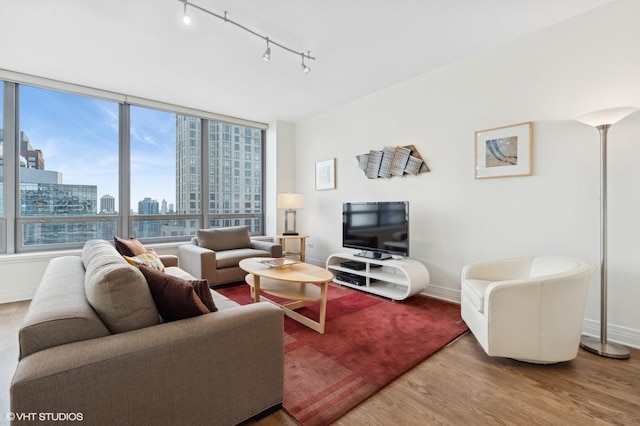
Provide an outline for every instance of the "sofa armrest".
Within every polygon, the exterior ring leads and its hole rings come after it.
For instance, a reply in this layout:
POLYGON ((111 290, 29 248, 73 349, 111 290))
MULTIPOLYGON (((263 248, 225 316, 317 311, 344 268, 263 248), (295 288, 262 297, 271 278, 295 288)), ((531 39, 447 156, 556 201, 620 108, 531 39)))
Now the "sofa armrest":
POLYGON ((216 252, 212 250, 192 244, 185 244, 178 247, 178 255, 180 268, 196 278, 202 279, 206 279, 211 283, 216 283, 216 252))
POLYGON ((158 256, 165 267, 178 267, 179 265, 179 260, 177 256, 173 255, 160 255, 158 256))
POLYGON ((115 424, 128 425, 151 424, 236 424, 282 402, 283 394, 283 311, 271 304, 261 302, 183 320, 90 340, 58 346, 35 353, 20 360, 11 385, 11 411, 23 413, 80 413, 87 424, 115 424))
POLYGON ((266 241, 252 240, 251 245, 252 248, 260 250, 267 251, 271 253, 271 257, 278 258, 282 257, 282 247, 280 244, 266 241))

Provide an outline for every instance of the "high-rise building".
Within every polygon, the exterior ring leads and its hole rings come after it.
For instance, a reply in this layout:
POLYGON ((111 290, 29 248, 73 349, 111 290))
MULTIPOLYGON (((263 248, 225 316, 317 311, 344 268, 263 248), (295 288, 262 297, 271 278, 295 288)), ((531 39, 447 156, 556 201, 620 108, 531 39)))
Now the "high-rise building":
POLYGON ((200 175, 201 171, 200 162, 201 157, 200 146, 200 119, 195 117, 180 115, 176 115, 176 214, 199 214, 201 206, 200 187, 200 175))
POLYGON ((34 169, 45 170, 45 162, 43 154, 41 150, 35 149, 30 145, 30 141, 28 137, 22 130, 20 133, 20 156, 24 158, 27 163, 27 167, 34 169))
POLYGON ((111 195, 107 194, 104 194, 100 199, 100 214, 115 214, 115 197, 111 195))
MULTIPOLYGON (((203 226, 226 226, 238 224, 249 225, 252 232, 262 232, 259 219, 234 219, 232 215, 257 214, 262 213, 262 153, 262 130, 249 127, 212 121, 208 121, 209 157, 209 205, 201 208, 208 208, 211 215, 223 214, 230 215, 229 219, 213 219, 211 223, 203 226)), ((201 170, 200 139, 200 119, 182 115, 176 115, 176 213, 181 214, 200 214, 202 196, 199 183, 201 170)))
POLYGON ((138 215, 153 215, 159 213, 159 204, 157 200, 154 200, 146 196, 144 199, 138 202, 138 215))
MULTIPOLYGON (((20 216, 25 218, 59 216, 65 216, 70 218, 92 216, 97 214, 97 185, 63 184, 63 176, 61 172, 45 169, 44 157, 42 151, 31 146, 29 138, 22 130, 19 137, 20 151, 19 188, 20 198, 20 216)), ((112 238, 116 231, 116 222, 75 222, 71 219, 67 222, 53 222, 31 223, 24 224, 21 229, 22 242, 25 246, 51 244, 61 244, 86 241, 91 238, 112 238)), ((0 128, 0 209, 3 203, 2 196, 3 153, 4 131, 0 128)))

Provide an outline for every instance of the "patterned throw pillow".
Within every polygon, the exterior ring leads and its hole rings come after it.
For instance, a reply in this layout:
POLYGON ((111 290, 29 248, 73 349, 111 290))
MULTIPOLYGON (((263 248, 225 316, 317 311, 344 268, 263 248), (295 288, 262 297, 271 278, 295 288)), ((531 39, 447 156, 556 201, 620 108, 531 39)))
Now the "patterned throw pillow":
POLYGON ((134 266, 139 267, 143 265, 150 267, 161 272, 165 271, 164 265, 156 253, 154 249, 149 249, 146 253, 135 256, 123 256, 126 261, 130 264, 134 266))

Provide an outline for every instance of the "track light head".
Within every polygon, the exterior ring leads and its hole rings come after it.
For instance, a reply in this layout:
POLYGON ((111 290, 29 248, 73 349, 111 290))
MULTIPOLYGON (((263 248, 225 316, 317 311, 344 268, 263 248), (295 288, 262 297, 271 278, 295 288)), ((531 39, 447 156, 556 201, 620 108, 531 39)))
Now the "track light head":
POLYGON ((302 62, 301 65, 304 73, 307 74, 312 70, 306 65, 304 61, 305 57, 304 53, 301 54, 302 58, 302 62))
POLYGON ((266 62, 270 61, 270 57, 271 51, 269 44, 269 40, 268 38, 266 39, 267 43, 267 48, 262 57, 266 62))
POLYGON ((190 25, 191 23, 191 18, 188 16, 187 11, 187 1, 184 1, 184 7, 182 20, 185 25, 190 25))

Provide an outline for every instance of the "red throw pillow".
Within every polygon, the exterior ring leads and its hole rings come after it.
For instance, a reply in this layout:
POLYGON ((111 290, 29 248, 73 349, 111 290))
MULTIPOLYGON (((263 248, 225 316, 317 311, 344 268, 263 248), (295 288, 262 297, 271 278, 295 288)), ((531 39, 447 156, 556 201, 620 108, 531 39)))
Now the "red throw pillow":
POLYGON ((195 291, 193 285, 189 282, 180 278, 158 271, 142 264, 139 268, 145 277, 147 281, 151 293, 159 313, 165 322, 179 320, 209 313, 210 311, 201 300, 195 291))
POLYGON ((118 237, 114 237, 114 242, 116 250, 123 256, 131 256, 129 257, 145 254, 147 251, 143 244, 139 242, 136 238, 132 237, 128 240, 123 239, 118 237))

